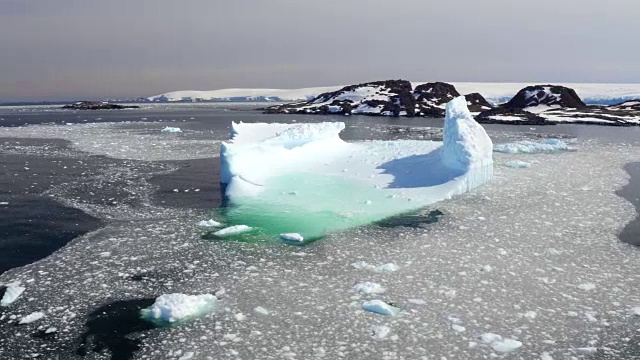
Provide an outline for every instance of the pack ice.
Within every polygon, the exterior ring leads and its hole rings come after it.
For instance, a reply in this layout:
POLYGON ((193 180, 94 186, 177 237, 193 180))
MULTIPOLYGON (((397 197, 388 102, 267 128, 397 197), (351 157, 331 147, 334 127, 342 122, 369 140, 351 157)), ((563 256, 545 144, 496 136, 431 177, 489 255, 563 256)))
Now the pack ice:
POLYGON ((233 123, 229 142, 222 144, 220 178, 228 205, 223 214, 229 224, 243 224, 259 230, 262 236, 276 237, 280 234, 299 233, 306 241, 316 239, 328 233, 366 224, 398 214, 415 210, 469 191, 490 180, 493 174, 492 143, 485 131, 473 118, 468 109, 464 97, 458 97, 447 103, 443 142, 407 140, 387 141, 371 141, 348 143, 339 138, 339 134, 346 126, 341 122, 285 124, 273 123, 233 123))

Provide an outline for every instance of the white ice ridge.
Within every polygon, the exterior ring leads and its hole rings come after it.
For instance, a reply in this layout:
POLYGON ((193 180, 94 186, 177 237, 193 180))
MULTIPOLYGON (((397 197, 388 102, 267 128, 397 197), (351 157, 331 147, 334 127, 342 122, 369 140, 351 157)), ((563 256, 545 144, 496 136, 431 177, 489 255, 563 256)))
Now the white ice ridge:
POLYGON ((298 233, 306 239, 328 232, 362 225, 404 212, 411 211, 471 190, 490 180, 493 174, 492 143, 485 131, 471 116, 463 96, 447 103, 443 142, 408 140, 347 143, 338 137, 346 124, 338 122, 286 124, 260 123, 233 123, 230 141, 221 145, 221 165, 220 176, 230 208, 225 222, 232 224, 243 224, 264 230, 274 238, 283 233, 298 233))

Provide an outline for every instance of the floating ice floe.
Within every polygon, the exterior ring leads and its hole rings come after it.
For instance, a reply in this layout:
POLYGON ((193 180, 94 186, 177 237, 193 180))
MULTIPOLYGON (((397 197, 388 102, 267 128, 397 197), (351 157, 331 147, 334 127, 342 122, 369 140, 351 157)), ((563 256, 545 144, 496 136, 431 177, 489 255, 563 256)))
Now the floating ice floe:
POLYGON ((5 293, 0 301, 0 306, 4 307, 8 306, 14 302, 25 290, 25 288, 21 286, 20 282, 13 282, 6 285, 5 293))
POLYGON ((304 237, 298 233, 282 233, 284 234, 280 234, 280 239, 284 241, 284 242, 293 243, 301 243, 304 241, 304 237))
POLYGON ((265 123, 232 123, 231 141, 222 144, 220 176, 228 206, 224 213, 225 221, 231 224, 243 224, 258 229, 271 239, 293 228, 306 239, 319 238, 326 234, 374 222, 401 213, 414 210, 471 190, 489 181, 493 174, 492 143, 485 131, 473 118, 467 108, 464 96, 447 103, 443 142, 408 140, 347 143, 339 138, 339 134, 346 126, 341 122, 283 124, 265 123))
POLYGON ((368 263, 364 261, 359 261, 351 264, 355 268, 361 270, 367 270, 372 271, 378 273, 389 273, 394 272, 400 269, 400 267, 393 263, 389 263, 377 266, 368 263))
POLYGON ((592 290, 596 288, 596 285, 592 283, 584 283, 577 286, 580 290, 587 291, 588 291, 592 290))
POLYGON ((177 294, 165 294, 158 297, 155 301, 153 305, 148 308, 140 310, 142 318, 160 325, 177 323, 192 320, 203 316, 215 309, 219 302, 216 296, 210 294, 196 295, 177 294))
POLYGON ((361 308, 366 311, 382 315, 389 316, 393 316, 397 315, 400 311, 400 309, 383 301, 376 299, 372 300, 368 300, 361 303, 361 308))
POLYGON ((631 314, 636 316, 640 316, 640 306, 636 306, 638 307, 633 307, 631 310, 631 314))
POLYGON ((223 237, 238 234, 247 232, 253 230, 252 228, 246 225, 235 225, 233 226, 227 227, 217 231, 213 233, 214 236, 223 237))
POLYGON ((530 163, 518 160, 511 160, 513 161, 508 161, 503 164, 506 166, 512 168, 530 168, 531 166, 531 164, 530 163))
POLYGON ((182 130, 178 127, 171 127, 167 126, 160 131, 163 133, 182 133, 182 130))
POLYGON ((18 324, 28 324, 39 320, 45 317, 45 314, 42 312, 34 312, 21 318, 21 319, 18 324))
POLYGON ((268 315, 271 313, 268 310, 263 307, 259 306, 253 309, 254 312, 260 315, 268 315))
POLYGON ((218 227, 222 226, 222 224, 212 219, 208 220, 206 220, 200 221, 197 225, 201 227, 218 227))
POLYGON ((370 331, 371 337, 377 340, 381 340, 387 338, 391 331, 391 330, 388 326, 380 325, 375 325, 370 327, 370 331))
POLYGON ((503 339, 503 337, 497 334, 491 333, 485 333, 479 336, 479 338, 482 342, 488 345, 496 352, 502 354, 512 352, 518 349, 522 346, 522 342, 512 339, 503 339))
POLYGON ((386 292, 385 288, 379 284, 371 282, 362 282, 357 284, 353 287, 354 291, 362 294, 380 294, 386 292))
POLYGON ((547 139, 539 141, 530 141, 528 140, 511 143, 495 144, 492 151, 504 153, 521 154, 544 153, 549 153, 565 151, 570 149, 568 145, 564 141, 556 139, 547 139))

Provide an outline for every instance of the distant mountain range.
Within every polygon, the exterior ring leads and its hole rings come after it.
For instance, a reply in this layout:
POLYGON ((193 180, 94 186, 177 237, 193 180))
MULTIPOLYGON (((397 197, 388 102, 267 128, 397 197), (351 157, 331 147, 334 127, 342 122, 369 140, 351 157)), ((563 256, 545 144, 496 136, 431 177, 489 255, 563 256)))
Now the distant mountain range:
MULTIPOLYGON (((136 99, 141 102, 235 102, 239 101, 250 102, 295 102, 312 100, 320 94, 337 91, 346 86, 315 87, 296 89, 244 89, 238 88, 207 91, 176 91, 148 97, 136 99)), ((555 83, 559 85, 574 89, 584 102, 588 104, 613 104, 640 98, 640 84, 604 84, 582 83, 555 83)), ((506 103, 521 89, 534 84, 528 83, 486 83, 449 82, 462 94, 480 93, 488 101, 494 104, 506 103)), ((429 82, 411 82, 412 89, 429 82)))

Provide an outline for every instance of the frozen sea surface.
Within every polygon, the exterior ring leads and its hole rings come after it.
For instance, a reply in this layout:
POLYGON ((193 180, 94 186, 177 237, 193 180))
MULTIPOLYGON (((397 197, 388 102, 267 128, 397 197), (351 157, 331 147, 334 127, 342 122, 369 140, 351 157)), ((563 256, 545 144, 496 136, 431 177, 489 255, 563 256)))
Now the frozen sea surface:
MULTIPOLYGON (((0 310, 0 358, 14 358, 19 355, 72 358, 83 344, 92 343, 90 358, 111 358, 108 344, 116 339, 132 346, 136 357, 212 359, 240 358, 413 359, 485 359, 509 349, 509 358, 535 359, 545 355, 558 359, 578 358, 629 359, 640 356, 639 339, 640 317, 634 314, 640 303, 640 249, 619 241, 617 234, 636 214, 633 205, 614 193, 629 181, 623 165, 640 158, 640 146, 593 140, 574 140, 570 145, 578 151, 553 154, 494 154, 496 163, 518 160, 536 164, 530 168, 496 167, 494 181, 472 192, 435 205, 447 215, 427 227, 391 227, 365 226, 332 235, 302 248, 279 243, 248 244, 232 241, 202 240, 204 230, 196 224, 211 217, 205 211, 180 207, 162 207, 148 203, 141 206, 77 206, 95 216, 110 219, 104 228, 80 237, 44 260, 0 274, 0 285, 19 281, 26 290, 13 304, 0 310), (138 323, 134 315, 164 293, 213 294, 223 302, 224 308, 178 327, 154 328, 138 323), (394 317, 384 316, 362 310, 361 303, 378 299, 401 310, 394 317), (392 263, 398 266, 397 272, 377 272, 354 268, 352 264, 361 261, 375 265, 392 263), (387 290, 383 293, 354 293, 354 284, 374 282, 387 290), (41 311, 45 316, 33 323, 16 325, 24 316, 41 311), (479 337, 488 333, 499 335, 503 343, 483 342, 479 337), (269 311, 265 316, 252 311, 259 306, 269 311)), ((70 126, 97 142, 101 134, 126 144, 137 138, 122 136, 122 127, 112 124, 70 126)), ((53 126, 4 129, 6 136, 62 136, 53 126)), ((191 145, 178 139, 167 148, 185 147, 173 155, 139 152, 142 161, 187 156, 191 145)), ((517 133, 489 132, 497 143, 527 138, 517 133)), ((83 149, 103 154, 108 150, 88 146, 83 149)), ((50 193, 54 197, 64 197, 64 187, 50 193)), ((151 191, 143 184, 139 192, 151 191)))

